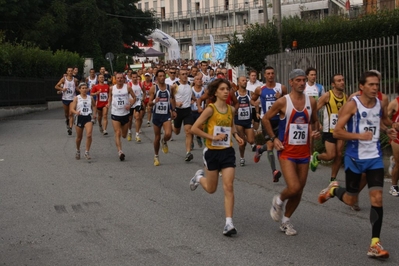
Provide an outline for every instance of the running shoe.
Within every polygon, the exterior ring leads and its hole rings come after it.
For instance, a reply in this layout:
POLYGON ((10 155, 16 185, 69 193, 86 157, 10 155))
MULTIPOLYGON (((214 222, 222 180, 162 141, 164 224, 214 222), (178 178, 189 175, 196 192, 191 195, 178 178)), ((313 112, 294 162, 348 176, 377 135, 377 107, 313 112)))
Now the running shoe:
POLYGON ((257 145, 255 150, 254 161, 256 163, 258 163, 262 154, 260 151, 261 151, 262 147, 261 145, 257 145))
POLYGON ((237 231, 232 223, 227 223, 229 224, 226 224, 223 231, 223 235, 227 236, 231 236, 238 233, 237 232, 237 231))
POLYGON ((280 227, 280 229, 283 233, 284 231, 286 235, 291 236, 297 235, 297 231, 294 228, 291 222, 289 221, 286 222, 281 224, 280 227))
POLYGON ((92 159, 91 158, 90 153, 89 155, 89 151, 85 151, 84 157, 88 160, 92 159))
POLYGON ((154 157, 154 166, 159 166, 160 165, 159 158, 158 157, 154 157))
POLYGON ((356 203, 351 206, 350 205, 351 210, 356 211, 360 211, 361 210, 359 205, 358 202, 358 200, 356 203))
POLYGON ((199 181, 198 182, 200 176, 204 177, 204 172, 201 168, 200 170, 197 170, 197 171, 194 176, 194 177, 191 178, 190 183, 190 187, 191 191, 194 191, 198 186, 200 184, 199 181))
POLYGON ((125 159, 125 154, 121 151, 119 151, 118 155, 119 153, 119 157, 120 161, 124 161, 125 159))
POLYGON ((79 149, 77 152, 76 150, 75 158, 78 160, 80 160, 81 157, 79 149))
POLYGON ((201 137, 197 137, 197 143, 199 148, 202 148, 203 145, 201 137))
POLYGON ((105 129, 103 132, 104 137, 106 135, 108 135, 108 133, 105 129))
POLYGON ((316 151, 315 151, 312 156, 310 164, 310 167, 311 171, 315 172, 317 168, 317 167, 320 162, 317 158, 317 156, 320 154, 316 151))
POLYGON ((243 166, 241 167, 245 166, 245 159, 244 158, 240 158, 240 166, 243 166))
POLYGON ((136 135, 136 139, 135 137, 137 143, 140 143, 141 141, 141 140, 139 136, 140 135, 136 135))
POLYGON ((99 129, 100 133, 103 133, 104 131, 102 127, 103 126, 99 124, 99 129))
POLYGON ((276 195, 273 197, 272 206, 270 210, 270 214, 273 220, 277 222, 279 222, 281 220, 283 213, 283 206, 278 205, 277 203, 277 199, 279 196, 280 195, 276 195))
POLYGON ((163 153, 167 154, 168 152, 168 147, 167 142, 165 142, 162 138, 161 142, 162 148, 163 153))
POLYGON ((189 152, 188 152, 185 157, 185 161, 187 162, 192 160, 193 158, 193 154, 189 152))
POLYGON ((149 121, 147 121, 147 127, 150 127, 151 126, 149 121))
POLYGON ((67 129, 68 135, 72 135, 72 128, 68 127, 68 131, 67 129))
POLYGON ((252 144, 251 147, 252 151, 255 152, 257 147, 257 145, 256 144, 252 144))
POLYGON ((279 182, 279 178, 281 177, 281 172, 278 170, 274 170, 273 173, 273 182, 279 182))
POLYGON ((339 185, 337 181, 332 181, 334 182, 330 182, 329 186, 321 191, 319 194, 318 198, 318 202, 321 204, 325 203, 328 200, 333 197, 330 193, 331 188, 336 187, 337 187, 338 189, 339 185))
POLYGON ((374 245, 370 246, 368 251, 367 254, 369 257, 380 258, 389 258, 389 252, 383 248, 380 242, 378 242, 374 245))
POLYGON ((130 141, 132 140, 132 133, 128 133, 127 140, 130 141))
POLYGON ((398 186, 391 186, 389 192, 390 195, 398 197, 396 196, 399 196, 399 191, 398 186))

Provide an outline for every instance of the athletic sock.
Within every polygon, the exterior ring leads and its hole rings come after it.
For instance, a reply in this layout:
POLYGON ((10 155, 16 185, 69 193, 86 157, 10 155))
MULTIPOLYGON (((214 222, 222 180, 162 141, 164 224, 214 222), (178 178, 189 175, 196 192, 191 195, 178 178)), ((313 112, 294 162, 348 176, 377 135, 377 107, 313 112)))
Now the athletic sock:
POLYGON ((330 182, 336 181, 336 177, 331 177, 330 180, 330 182))
POLYGON ((232 224, 232 218, 230 217, 226 217, 226 226, 228 224, 232 224))
POLYGON ((290 218, 285 216, 283 216, 282 221, 282 223, 286 223, 286 222, 290 221, 290 218))
POLYGON ((275 163, 275 159, 274 155, 273 150, 269 150, 268 152, 267 150, 269 162, 272 170, 273 172, 276 168, 275 163))
POLYGON ((379 238, 375 237, 373 237, 371 241, 371 246, 372 246, 379 242, 381 240, 379 238))
POLYGON ((383 217, 383 207, 379 207, 371 206, 370 213, 370 222, 372 226, 372 238, 379 238, 381 230, 383 217))
POLYGON ((342 202, 343 200, 343 196, 346 191, 346 189, 341 187, 332 187, 330 190, 330 195, 335 196, 337 196, 342 202))

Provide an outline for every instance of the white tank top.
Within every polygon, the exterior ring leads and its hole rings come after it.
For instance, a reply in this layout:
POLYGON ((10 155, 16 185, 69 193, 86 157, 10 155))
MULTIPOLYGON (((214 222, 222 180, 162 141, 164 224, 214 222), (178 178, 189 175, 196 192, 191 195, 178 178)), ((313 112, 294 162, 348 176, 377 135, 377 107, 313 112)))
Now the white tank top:
POLYGON ((62 100, 72 101, 76 95, 76 87, 75 80, 76 79, 72 78, 72 81, 68 81, 66 77, 64 79, 64 83, 63 88, 64 88, 68 89, 62 93, 62 100))
POLYGON ((90 79, 92 78, 88 77, 88 83, 87 81, 88 89, 91 90, 94 85, 97 84, 97 77, 96 75, 94 79, 90 79))
POLYGON ((203 75, 202 77, 203 85, 206 89, 208 85, 211 81, 211 79, 209 75, 210 74, 206 74, 201 71, 199 72, 203 75))
POLYGON ((79 111, 81 116, 87 116, 92 114, 92 101, 91 96, 87 95, 86 99, 83 99, 81 95, 78 95, 77 98, 77 102, 76 111, 79 111))
MULTIPOLYGON (((192 87, 192 91, 193 93, 195 98, 198 99, 204 94, 204 87, 202 87, 200 92, 196 92, 194 86, 192 87)), ((192 111, 198 111, 197 103, 195 101, 191 106, 192 111)), ((204 108, 204 103, 201 103, 201 107, 204 108)))
MULTIPOLYGON (((133 108, 137 106, 140 106, 141 104, 142 98, 143 100, 143 95, 142 90, 140 84, 138 84, 136 85, 131 83, 132 89, 136 97, 136 100, 133 106, 131 107, 133 108)), ((131 98, 130 94, 129 97, 131 98)))
POLYGON ((182 106, 180 107, 175 107, 178 108, 182 109, 185 108, 189 108, 191 105, 192 91, 191 86, 189 82, 186 84, 181 84, 180 82, 176 82, 177 88, 174 96, 176 102, 182 102, 182 106))
POLYGON ((367 141, 361 140, 348 140, 346 148, 346 155, 347 155, 355 159, 371 159, 380 157, 382 153, 381 152, 379 137, 380 137, 380 120, 382 115, 381 104, 377 97, 375 107, 369 108, 365 107, 360 101, 357 96, 352 98, 354 100, 357 106, 357 110, 355 114, 350 118, 347 124, 347 132, 360 133, 371 131, 373 134, 372 140, 367 141))
POLYGON ((117 84, 112 87, 112 105, 111 114, 117 116, 124 116, 129 114, 129 110, 126 110, 126 105, 130 106, 129 99, 129 94, 127 88, 127 84, 124 84, 122 88, 120 89, 117 88, 117 84))

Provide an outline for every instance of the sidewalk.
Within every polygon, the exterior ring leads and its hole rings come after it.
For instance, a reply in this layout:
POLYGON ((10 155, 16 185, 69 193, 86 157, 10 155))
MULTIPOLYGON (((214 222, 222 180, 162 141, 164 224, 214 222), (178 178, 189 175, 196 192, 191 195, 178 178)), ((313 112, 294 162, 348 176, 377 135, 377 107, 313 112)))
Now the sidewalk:
POLYGON ((47 104, 38 105, 18 106, 4 107, 0 107, 0 119, 3 119, 9 117, 17 116, 30 113, 35 112, 54 109, 61 108, 62 106, 62 102, 60 101, 50 101, 52 102, 47 102, 47 104))

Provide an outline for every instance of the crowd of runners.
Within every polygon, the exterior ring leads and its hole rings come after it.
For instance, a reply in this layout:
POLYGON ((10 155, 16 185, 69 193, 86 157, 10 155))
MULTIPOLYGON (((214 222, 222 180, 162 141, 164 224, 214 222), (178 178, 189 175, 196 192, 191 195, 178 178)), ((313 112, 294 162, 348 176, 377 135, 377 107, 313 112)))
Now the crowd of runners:
MULTIPOLYGON (((233 138, 238 143, 240 166, 245 166, 246 144, 250 144, 254 162, 258 163, 265 152, 273 182, 278 182, 282 176, 286 185, 279 195, 274 196, 270 212, 272 219, 280 223, 280 230, 291 236, 298 234, 290 220, 300 202, 310 168, 314 172, 321 161, 332 161, 331 174, 328 185, 318 196, 318 202, 322 204, 335 197, 356 211, 360 210, 358 196, 362 189, 368 184, 370 201, 371 243, 367 253, 369 257, 388 258, 390 253, 381 246, 380 238, 383 216, 383 199, 384 168, 380 143, 380 132, 385 132, 390 139, 395 163, 399 162, 399 97, 389 103, 388 97, 379 91, 381 76, 377 70, 364 71, 359 80, 359 91, 349 96, 345 91, 345 77, 338 73, 332 75, 328 90, 316 82, 317 70, 311 67, 305 70, 295 69, 289 73, 288 86, 276 82, 274 68, 269 66, 264 69, 264 83, 258 80, 258 73, 254 70, 232 82, 228 80, 226 67, 211 67, 206 60, 194 65, 174 65, 127 71, 110 75, 102 66, 98 73, 92 68, 87 79, 81 79, 73 68, 68 68, 66 73, 55 86, 62 95, 67 134, 71 135, 74 124, 76 132, 76 160, 81 158, 80 148, 84 132, 86 137, 84 156, 89 161, 93 127, 96 122, 102 135, 108 135, 109 116, 112 125, 118 157, 121 161, 125 160, 121 139, 125 137, 129 141, 141 142, 141 126, 153 127, 154 137, 154 166, 160 166, 159 149, 168 154, 168 144, 173 134, 178 135, 183 131, 185 135, 184 160, 188 162, 193 160, 192 150, 195 142, 203 151, 204 169, 199 169, 190 181, 190 189, 194 190, 200 185, 208 194, 216 191, 219 178, 223 182, 226 221, 223 232, 227 237, 238 233, 232 221, 234 206, 234 182, 236 162, 236 153, 233 147, 233 138), (345 171, 345 187, 341 187, 336 179, 343 162, 345 171), (314 143, 321 137, 326 152, 314 151, 314 143), (256 143, 255 139, 263 139, 265 143, 256 143), (282 169, 276 167, 276 156, 282 169)), ((399 196, 398 182, 399 164, 396 163, 392 170, 392 185, 388 193, 393 196, 399 196)))

